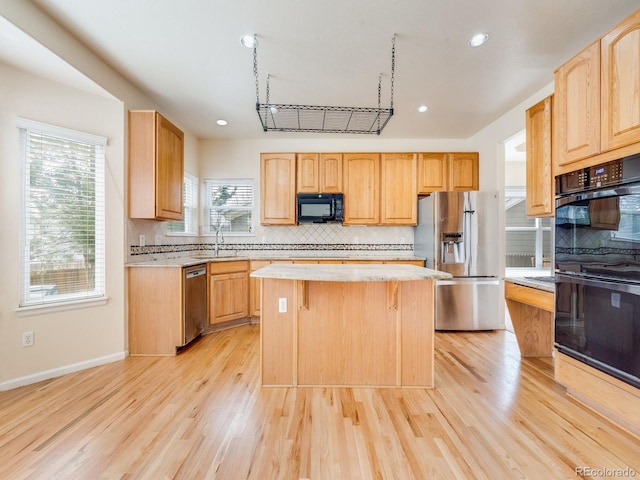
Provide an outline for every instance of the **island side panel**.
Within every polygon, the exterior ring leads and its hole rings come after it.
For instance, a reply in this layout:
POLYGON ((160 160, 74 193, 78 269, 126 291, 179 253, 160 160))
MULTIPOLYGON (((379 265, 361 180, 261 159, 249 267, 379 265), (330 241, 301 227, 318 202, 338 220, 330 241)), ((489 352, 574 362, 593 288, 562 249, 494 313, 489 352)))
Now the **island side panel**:
POLYGON ((294 323, 296 319, 296 310, 294 294, 296 284, 294 280, 287 280, 264 278, 260 280, 262 285, 261 316, 261 362, 262 386, 294 386, 294 323), (279 312, 279 298, 287 298, 287 312, 279 312))
POLYGON ((307 287, 307 308, 298 311, 298 384, 320 386, 341 385, 396 386, 398 382, 397 373, 397 311, 388 307, 387 282, 331 282, 309 281, 307 287))
POLYGON ((434 280, 423 280, 415 281, 400 282, 400 297, 399 301, 401 314, 401 352, 400 356, 401 372, 401 386, 411 386, 433 388, 434 382, 434 280))

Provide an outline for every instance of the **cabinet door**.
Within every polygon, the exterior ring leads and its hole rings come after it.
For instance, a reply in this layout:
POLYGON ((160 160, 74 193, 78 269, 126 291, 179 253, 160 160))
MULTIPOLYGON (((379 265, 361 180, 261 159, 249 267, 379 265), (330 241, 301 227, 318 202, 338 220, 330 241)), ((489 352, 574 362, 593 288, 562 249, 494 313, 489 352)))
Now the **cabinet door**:
POLYGON ((380 155, 376 153, 344 154, 344 171, 343 176, 345 191, 345 209, 344 224, 351 225, 375 225, 380 223, 380 155))
POLYGON ((297 156, 297 176, 296 191, 300 193, 320 193, 319 178, 319 154, 315 153, 299 153, 297 156))
POLYGON ((554 181, 552 159, 552 95, 543 100, 526 111, 526 203, 527 215, 538 217, 554 215, 554 181))
MULTIPOLYGON (((600 152, 600 42, 597 41, 567 62, 555 72, 555 112, 554 127, 556 131, 557 151, 556 167, 564 166, 600 152)), ((560 173, 561 169, 555 168, 556 174, 560 173)))
POLYGON ((210 275, 209 316, 209 323, 214 324, 226 321, 243 318, 248 316, 248 277, 247 272, 234 273, 215 275, 210 275))
POLYGON ((428 194, 437 191, 444 191, 448 189, 448 179, 449 175, 448 166, 448 153, 420 153, 418 156, 418 194, 428 194))
POLYGON ((448 190, 455 191, 463 191, 478 190, 479 186, 478 175, 479 177, 479 155, 475 152, 466 152, 464 153, 453 153, 449 154, 449 181, 448 190))
MULTIPOLYGON (((261 316, 261 288, 260 278, 249 277, 249 293, 250 301, 249 310, 251 316, 261 316)), ((252 272, 270 264, 271 262, 267 260, 251 260, 251 272, 252 272)))
POLYGON ((601 115, 601 150, 605 151, 631 144, 640 141, 640 9, 617 26, 609 33, 602 38, 601 45, 602 78, 601 115))
POLYGON ((181 220, 183 213, 183 157, 184 145, 182 132, 156 111, 150 110, 131 110, 128 117, 128 191, 129 217, 159 220, 181 220))
POLYGON ((343 193, 343 158, 341 153, 321 153, 319 160, 319 188, 321 193, 343 193))
POLYGON ((296 225, 295 202, 296 158, 295 153, 267 153, 261 155, 261 224, 266 225, 296 225))
POLYGON ((383 153, 381 157, 381 225, 417 225, 417 193, 416 170, 417 162, 415 153, 383 153))

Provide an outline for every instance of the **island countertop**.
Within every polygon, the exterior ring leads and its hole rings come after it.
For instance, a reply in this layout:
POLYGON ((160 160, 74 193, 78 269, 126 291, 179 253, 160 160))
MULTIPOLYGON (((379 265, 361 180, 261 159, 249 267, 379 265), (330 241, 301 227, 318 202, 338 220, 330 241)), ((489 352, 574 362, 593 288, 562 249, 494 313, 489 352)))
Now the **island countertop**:
POLYGON ((271 264, 252 272, 250 277, 292 280, 345 282, 412 281, 429 279, 433 280, 451 278, 452 274, 413 265, 383 264, 370 264, 360 265, 338 264, 271 264))

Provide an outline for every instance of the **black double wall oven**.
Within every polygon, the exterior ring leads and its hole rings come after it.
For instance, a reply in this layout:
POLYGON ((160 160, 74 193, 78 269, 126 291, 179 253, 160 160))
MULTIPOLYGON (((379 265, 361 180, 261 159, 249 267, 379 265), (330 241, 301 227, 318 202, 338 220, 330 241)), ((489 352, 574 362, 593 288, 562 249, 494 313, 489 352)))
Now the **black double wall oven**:
POLYGON ((556 292, 555 343, 559 351, 640 389, 640 155, 635 155, 597 166, 583 169, 556 177, 556 194, 555 247, 556 292))

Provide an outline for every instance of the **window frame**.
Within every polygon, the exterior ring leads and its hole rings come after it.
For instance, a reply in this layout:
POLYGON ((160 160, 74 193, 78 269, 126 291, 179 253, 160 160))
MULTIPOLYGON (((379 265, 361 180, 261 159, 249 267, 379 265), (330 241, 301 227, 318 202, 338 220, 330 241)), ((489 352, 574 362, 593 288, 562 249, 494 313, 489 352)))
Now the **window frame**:
MULTIPOLYGON (((520 188, 514 187, 507 187, 505 194, 505 198, 512 199, 511 203, 505 202, 506 207, 505 212, 505 234, 509 232, 535 232, 535 266, 529 268, 542 269, 548 268, 543 266, 544 258, 544 232, 549 232, 550 238, 552 245, 551 249, 553 252, 553 240, 554 228, 553 221, 548 227, 542 225, 543 219, 551 217, 526 217, 534 220, 534 226, 526 227, 527 226, 511 227, 507 225, 507 218, 506 211, 522 202, 526 201, 526 191, 524 187, 520 188)), ((505 236, 505 247, 506 245, 506 234, 505 236)))
POLYGON ((199 191, 199 178, 186 172, 183 178, 183 221, 172 221, 166 222, 165 229, 165 236, 198 236, 200 231, 199 212, 199 200, 200 196, 199 191), (182 223, 186 226, 189 221, 193 223, 194 229, 187 231, 170 231, 170 225, 182 223), (187 190, 189 181, 193 186, 193 204, 188 206, 187 197, 187 190), (187 221, 188 212, 191 212, 191 219, 187 221))
POLYGON ((19 273, 20 283, 18 308, 15 310, 21 315, 37 314, 103 304, 108 300, 106 293, 106 263, 105 240, 106 208, 106 157, 107 137, 92 134, 22 118, 17 118, 16 125, 19 130, 20 145, 19 154, 21 173, 20 236, 20 262, 19 273), (94 223, 93 242, 94 268, 93 288, 65 294, 44 295, 39 298, 30 298, 32 263, 30 245, 30 234, 27 230, 30 224, 28 204, 32 201, 30 186, 30 170, 32 162, 37 156, 30 151, 30 135, 40 135, 44 137, 55 138, 71 144, 88 144, 94 148, 92 170, 94 208, 93 219, 94 223))
POLYGON ((247 207, 237 207, 237 210, 243 210, 251 212, 250 232, 232 232, 224 231, 222 235, 235 237, 248 236, 255 236, 255 229, 254 225, 255 217, 255 180, 252 178, 226 178, 222 179, 214 178, 206 178, 203 180, 202 199, 201 201, 203 216, 201 236, 215 236, 216 234, 210 222, 211 216, 211 210, 216 208, 210 205, 211 191, 211 187, 215 185, 243 185, 251 187, 251 205, 247 207))

